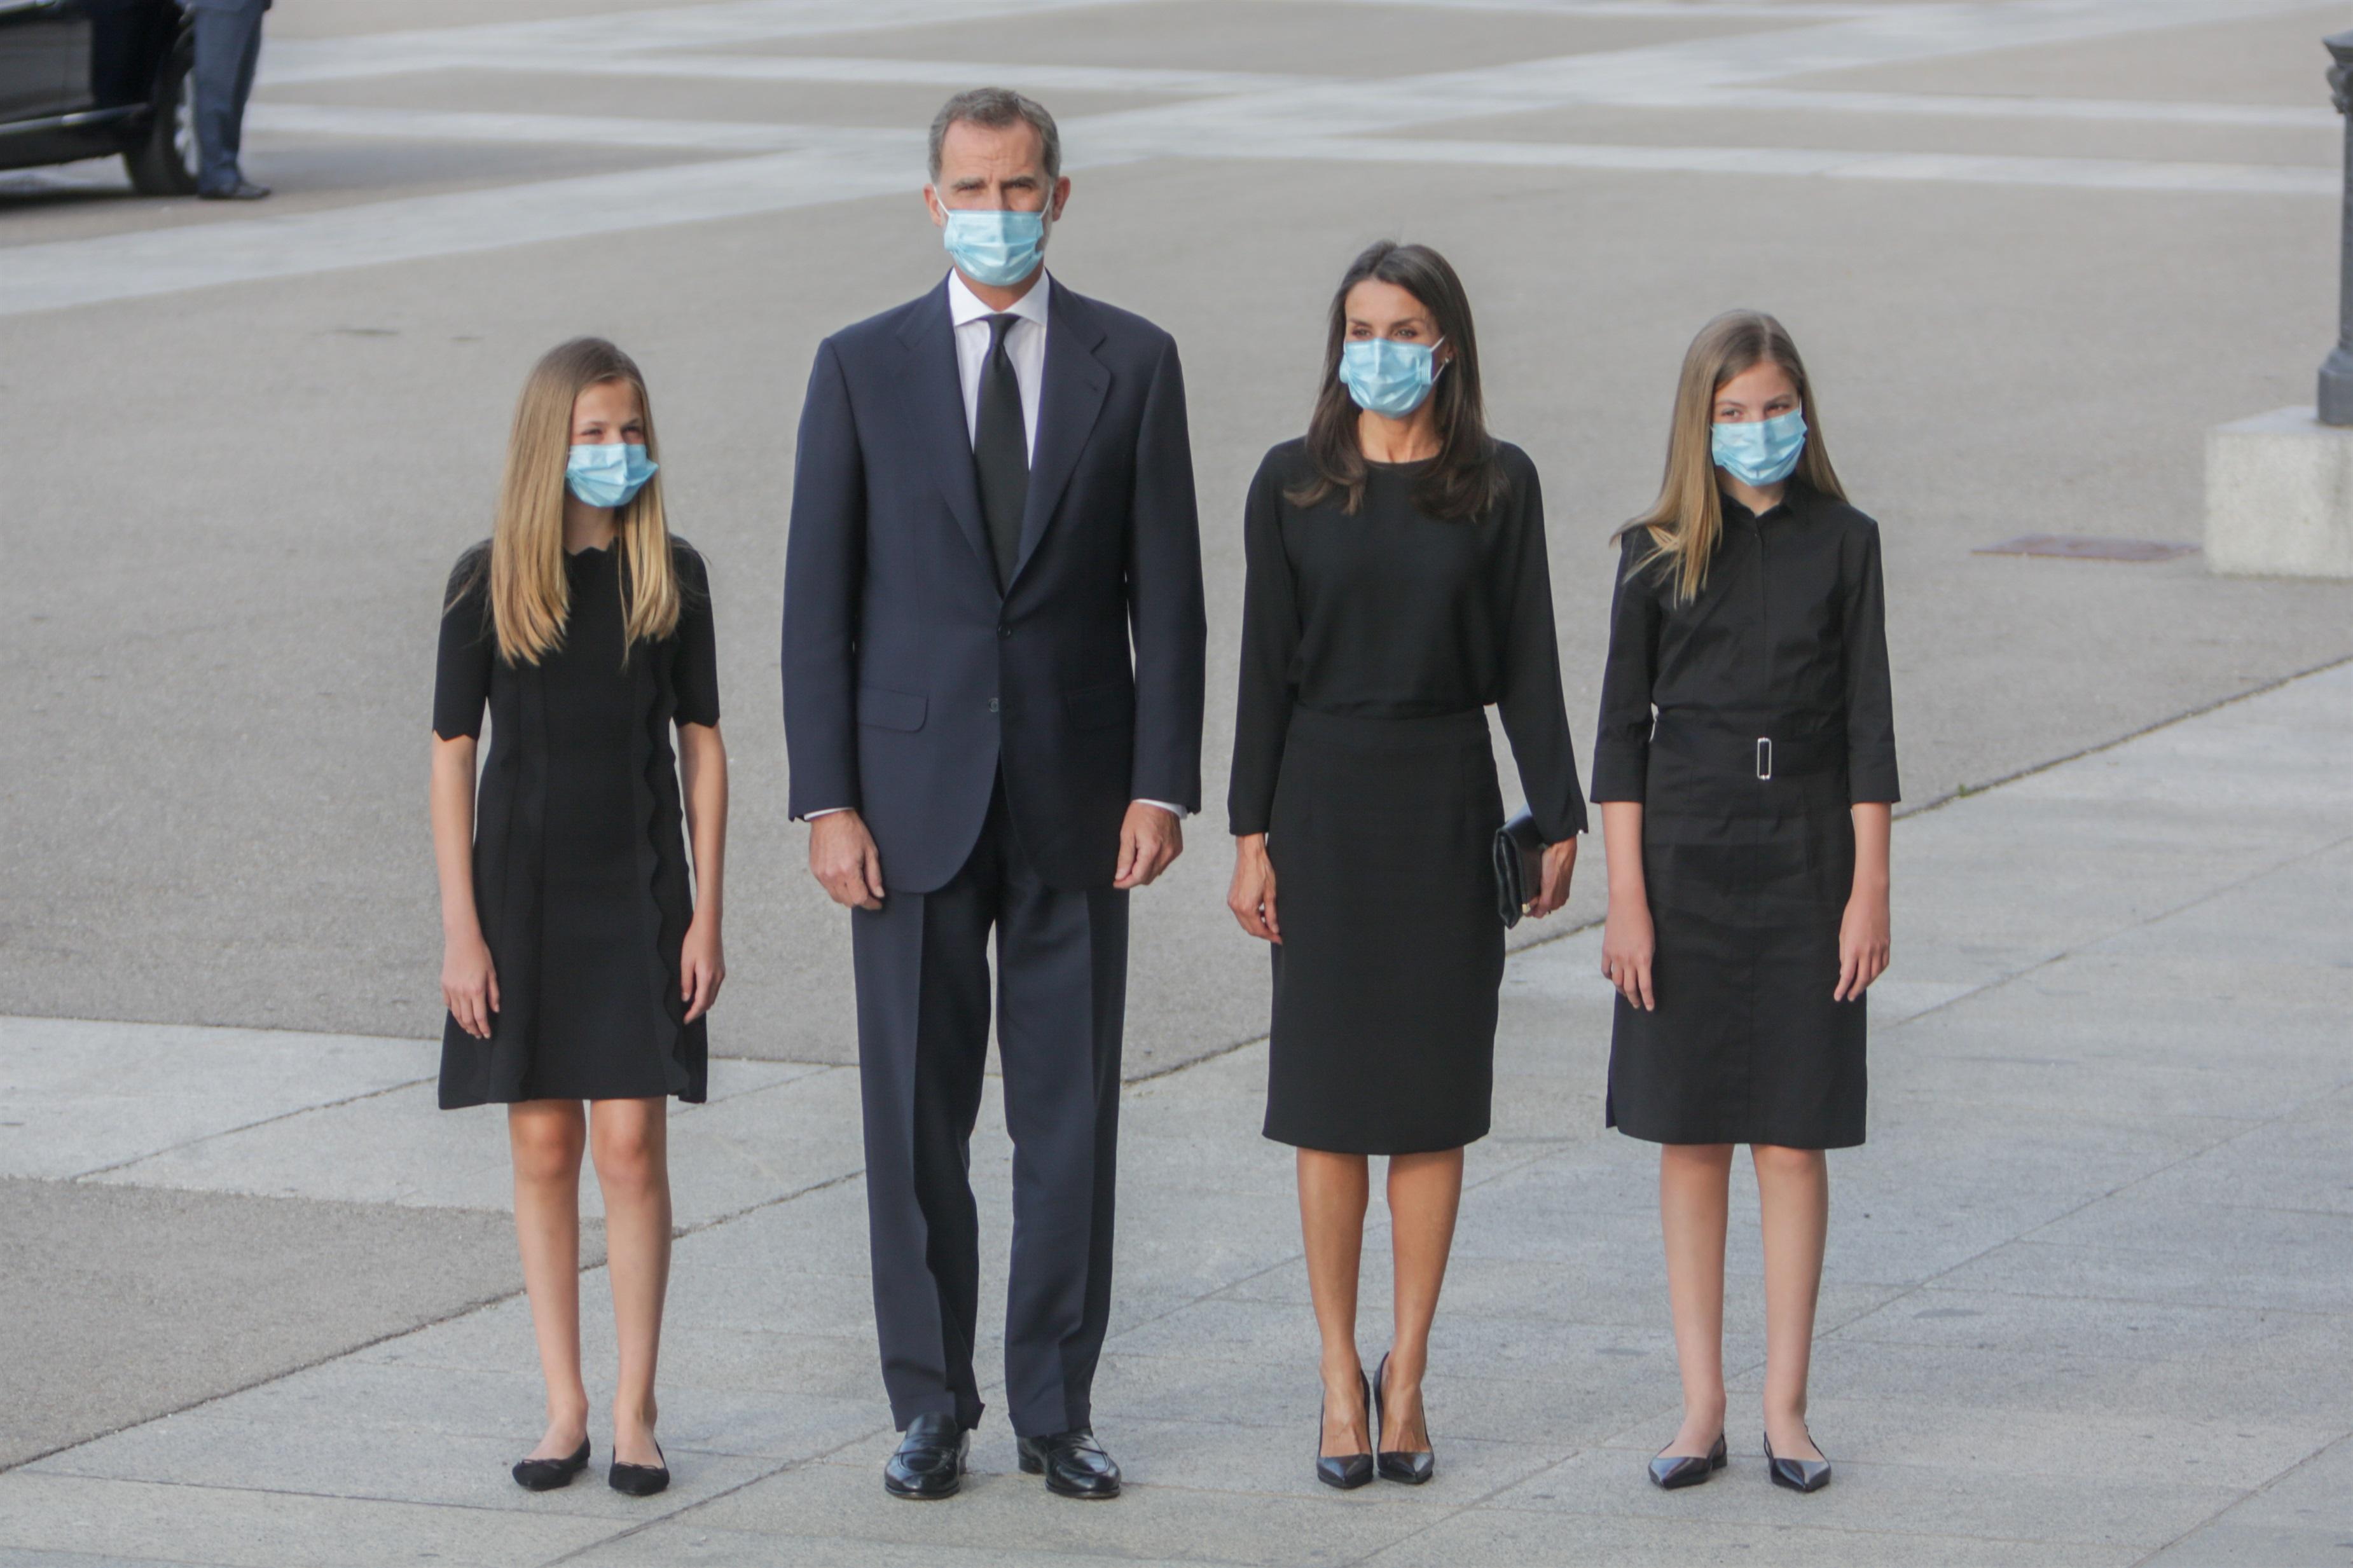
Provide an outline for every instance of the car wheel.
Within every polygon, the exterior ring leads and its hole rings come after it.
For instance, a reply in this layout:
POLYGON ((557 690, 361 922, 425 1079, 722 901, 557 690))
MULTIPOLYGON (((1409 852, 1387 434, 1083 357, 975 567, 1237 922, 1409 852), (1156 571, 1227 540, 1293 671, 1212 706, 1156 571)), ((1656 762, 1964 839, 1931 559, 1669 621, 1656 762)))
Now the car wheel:
POLYGON ((158 76, 148 130, 139 144, 122 153, 133 189, 146 195, 184 196, 195 194, 202 158, 195 128, 194 96, 191 79, 192 48, 185 39, 171 52, 158 76))

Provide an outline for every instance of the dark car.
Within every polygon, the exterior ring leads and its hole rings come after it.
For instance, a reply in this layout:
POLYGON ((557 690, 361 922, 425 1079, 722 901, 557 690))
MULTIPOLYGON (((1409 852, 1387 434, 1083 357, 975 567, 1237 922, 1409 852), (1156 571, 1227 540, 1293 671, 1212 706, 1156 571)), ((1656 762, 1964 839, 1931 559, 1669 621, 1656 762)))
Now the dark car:
POLYGON ((187 21, 175 0, 0 0, 0 171, 121 154, 135 189, 146 195, 185 195, 195 191, 197 158, 188 79, 194 52, 187 21))

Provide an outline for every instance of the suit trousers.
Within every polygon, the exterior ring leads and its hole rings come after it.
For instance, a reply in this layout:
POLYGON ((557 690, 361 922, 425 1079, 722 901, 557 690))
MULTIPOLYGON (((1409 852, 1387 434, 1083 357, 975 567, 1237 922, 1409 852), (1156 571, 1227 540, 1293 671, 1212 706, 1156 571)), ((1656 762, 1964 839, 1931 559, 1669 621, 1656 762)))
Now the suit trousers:
POLYGON ((199 189, 209 193, 233 190, 240 180, 241 125, 256 72, 268 0, 248 0, 235 7, 206 6, 195 9, 195 55, 191 73, 195 125, 200 153, 199 189))
POLYGON ((969 1428, 983 1414, 974 1371, 979 1266, 977 1214, 969 1180, 969 1144, 982 1095, 991 1015, 990 931, 997 940, 996 1016, 1008 1129, 1013 1144, 1013 1226, 1005 1343, 1007 1401, 1016 1434, 1038 1437, 1091 1426, 1091 1384, 1107 1327, 1111 1293, 1117 1117, 1128 932, 1128 894, 1121 889, 1060 890, 1046 886, 1016 831, 999 777, 981 835, 960 873, 934 893, 889 893, 880 911, 853 910, 853 937, 874 1298, 883 1378, 898 1427, 924 1414, 949 1414, 969 1428))

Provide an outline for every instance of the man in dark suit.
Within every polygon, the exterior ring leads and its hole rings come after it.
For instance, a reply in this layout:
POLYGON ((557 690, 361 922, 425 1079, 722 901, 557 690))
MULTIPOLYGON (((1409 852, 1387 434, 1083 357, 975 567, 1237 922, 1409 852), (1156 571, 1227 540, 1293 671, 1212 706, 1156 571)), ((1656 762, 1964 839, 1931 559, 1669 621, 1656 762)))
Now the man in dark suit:
POLYGON ((981 1405, 973 1367, 979 1239, 967 1168, 991 1023, 988 937, 997 939, 996 1018, 1014 1165, 1014 1232, 1007 1314, 1005 1392, 1023 1467, 1068 1497, 1115 1497, 1120 1471, 1092 1436, 1091 1386, 1108 1320, 1129 889, 1153 881, 1182 851, 1180 817, 1198 808, 1205 623, 1184 389, 1174 341, 1145 320, 1076 294, 1046 275, 1041 250, 1070 195, 1052 117, 1018 93, 987 89, 953 98, 934 122, 926 202, 955 265, 939 288, 828 338, 818 349, 799 429, 787 563, 782 660, 793 816, 811 820, 811 871, 851 913, 875 1302, 884 1378, 902 1440, 883 1478, 893 1496, 936 1499, 956 1491, 981 1405))
POLYGON ((269 189, 244 178, 240 163, 242 121, 254 79, 260 47, 264 15, 272 0, 180 0, 193 15, 195 54, 191 75, 195 129, 200 155, 198 195, 211 200, 253 200, 269 196, 269 189))

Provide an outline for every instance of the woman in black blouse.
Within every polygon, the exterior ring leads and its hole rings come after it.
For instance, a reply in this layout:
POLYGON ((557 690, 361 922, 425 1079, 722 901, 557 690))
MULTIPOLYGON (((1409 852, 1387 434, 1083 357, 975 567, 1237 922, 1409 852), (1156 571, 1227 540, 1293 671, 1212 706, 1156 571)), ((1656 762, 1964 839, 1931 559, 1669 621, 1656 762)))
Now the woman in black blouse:
POLYGON ((672 1226, 665 1143, 667 1098, 705 1099, 706 1014, 725 974, 719 928, 727 790, 708 583, 702 557, 667 531, 646 388, 635 363, 607 342, 581 338, 550 352, 533 370, 519 402, 492 537, 460 557, 445 599, 435 700, 431 803, 445 932, 442 1107, 507 1104, 519 1240, 547 1393, 548 1427, 513 1477, 533 1490, 567 1485, 590 1456, 578 1329, 578 1177, 584 1145, 592 1148, 603 1200, 619 1358, 609 1485, 642 1496, 667 1485, 653 1389, 672 1226), (486 706, 493 738, 477 795, 476 745, 486 706))
POLYGON ((1538 479, 1525 454, 1486 435, 1470 309, 1453 269, 1428 247, 1381 243, 1353 262, 1333 300, 1324 382, 1306 437, 1273 447, 1250 487, 1245 521, 1248 587, 1229 812, 1239 854, 1229 903, 1244 930, 1272 943, 1274 988, 1266 1136, 1295 1146, 1303 1236, 1320 1336, 1324 1401, 1316 1472, 1329 1485, 1427 1481, 1434 1467, 1419 1390, 1460 1195, 1463 1146, 1489 1131, 1493 1036, 1504 951, 1489 845, 1504 817, 1483 707, 1498 704, 1546 851, 1535 916, 1565 902, 1584 811, 1562 700, 1538 479), (1387 1155, 1395 1278, 1394 1337, 1375 1389, 1365 1381, 1354 1337, 1359 1268, 1372 1154, 1387 1155))
POLYGON ((1609 1068, 1609 1121, 1631 1136, 1662 1143, 1662 1223, 1684 1402, 1682 1429, 1649 1468, 1661 1487, 1695 1485, 1725 1464, 1722 1334, 1724 1255, 1733 1145, 1750 1144, 1760 1195, 1767 1313, 1766 1455, 1775 1482, 1805 1492, 1827 1484, 1831 1470, 1805 1425, 1810 1352, 1829 1213, 1825 1149, 1859 1145, 1865 1136, 1865 991, 1889 963, 1889 805, 1898 798, 1877 524, 1848 504, 1825 447, 1807 375, 1788 334, 1772 317, 1741 310, 1716 319, 1698 335, 1682 367, 1662 492, 1652 508, 1624 529, 1595 757, 1593 798, 1601 805, 1610 886, 1602 967, 1619 991, 1609 1068))

